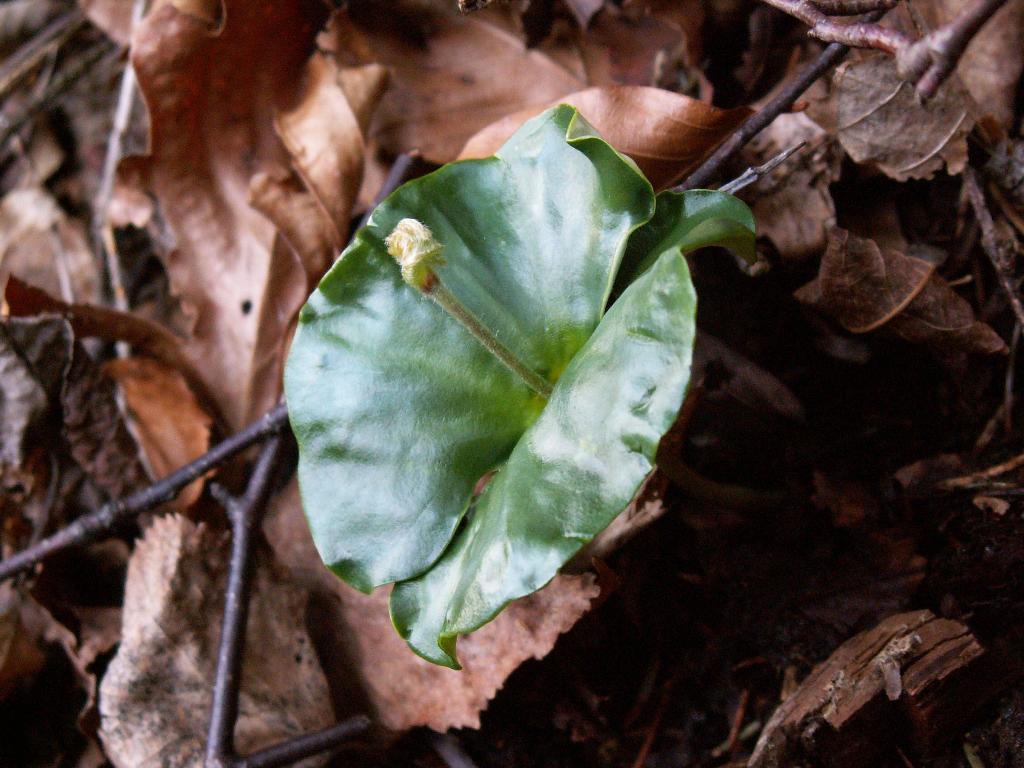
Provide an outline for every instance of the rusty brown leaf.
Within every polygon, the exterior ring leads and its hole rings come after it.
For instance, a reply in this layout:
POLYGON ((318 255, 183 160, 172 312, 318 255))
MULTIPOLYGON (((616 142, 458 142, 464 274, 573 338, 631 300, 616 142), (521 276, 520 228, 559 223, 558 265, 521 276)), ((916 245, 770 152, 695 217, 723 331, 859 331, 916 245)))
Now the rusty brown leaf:
MULTIPOLYGON (((691 171, 750 114, 746 108, 722 110, 688 97, 661 89, 641 86, 613 86, 591 88, 564 96, 557 101, 574 105, 613 147, 633 158, 657 189, 669 186, 691 171)), ((483 157, 493 154, 521 124, 551 105, 543 104, 501 118, 470 138, 460 154, 460 158, 483 157)))
POLYGON ((826 246, 828 231, 835 225, 836 209, 828 186, 839 177, 839 163, 841 153, 820 126, 803 113, 782 114, 751 143, 745 155, 749 166, 760 165, 786 150, 804 143, 804 148, 775 171, 757 182, 740 196, 752 204, 760 235, 767 237, 775 246, 784 261, 799 262, 820 254, 826 246))
POLYGON ((835 75, 838 116, 838 139, 855 162, 875 164, 886 175, 899 181, 930 178, 944 166, 950 175, 962 172, 967 160, 967 136, 973 125, 969 104, 970 97, 957 77, 950 78, 933 98, 926 102, 919 100, 913 86, 897 76, 894 60, 886 55, 878 54, 840 66, 835 75))
POLYGON ((482 630, 460 639, 460 660, 465 668, 459 672, 431 664, 414 655, 392 627, 387 605, 387 589, 381 589, 368 596, 351 589, 322 565, 314 547, 301 508, 295 481, 277 497, 264 528, 279 558, 326 598, 326 623, 335 628, 323 641, 322 658, 349 658, 351 664, 333 672, 335 686, 351 685, 353 677, 360 683, 382 724, 397 731, 422 724, 440 732, 452 727, 479 727, 479 715, 510 675, 525 660, 546 656, 560 634, 568 630, 589 607, 598 590, 592 576, 559 576, 541 591, 515 602, 482 630))
MULTIPOLYGON (((104 676, 100 689, 101 739, 113 764, 119 768, 154 765, 182 768, 202 764, 211 700, 211 692, 228 560, 226 537, 176 515, 156 519, 133 553, 128 569, 120 649, 104 676)), ((334 720, 324 676, 303 624, 308 594, 288 581, 286 574, 262 550, 257 553, 246 644, 241 675, 241 694, 235 736, 238 751, 244 753, 330 725, 334 720)))
POLYGON ((232 427, 269 407, 278 395, 281 350, 285 333, 305 295, 309 276, 293 267, 296 257, 288 247, 275 247, 276 227, 249 203, 250 182, 259 172, 289 168, 291 157, 274 128, 275 117, 294 103, 296 88, 313 48, 315 35, 325 19, 325 8, 314 0, 292 3, 254 3, 226 0, 222 10, 206 4, 162 3, 153 9, 133 35, 132 58, 149 114, 151 127, 148 180, 178 241, 167 265, 173 288, 196 315, 191 344, 199 368, 232 427), (288 281, 270 285, 271 277, 288 281))
POLYGON ((829 315, 850 332, 861 333, 878 330, 913 343, 924 344, 941 357, 950 361, 965 353, 996 353, 1006 351, 1005 343, 988 325, 976 320, 970 304, 962 298, 935 272, 933 263, 894 250, 882 249, 871 239, 858 237, 836 227, 830 234, 828 247, 822 259, 818 277, 795 292, 797 298, 829 315))
MULTIPOLYGON (((160 479, 202 455, 209 448, 211 421, 209 415, 203 410, 181 373, 154 360, 136 357, 113 360, 104 366, 104 373, 120 385, 128 413, 134 425, 134 433, 143 451, 152 475, 160 479)), ((177 509, 186 509, 194 503, 202 491, 203 482, 200 478, 184 489, 172 504, 177 509)))
POLYGON ((97 485, 112 498, 119 498, 148 483, 151 478, 142 462, 139 447, 128 428, 118 403, 116 386, 112 380, 106 377, 81 344, 75 344, 66 378, 61 394, 61 402, 64 431, 71 455, 97 485))
POLYGON ((182 340, 162 326, 135 313, 123 312, 89 304, 69 304, 54 298, 43 291, 12 276, 8 281, 4 295, 10 314, 15 317, 32 317, 44 314, 61 315, 69 322, 76 338, 97 338, 110 342, 127 342, 137 354, 145 355, 182 374, 193 391, 217 420, 223 421, 215 400, 182 340))
POLYGON ((377 3, 363 1, 349 5, 349 15, 338 14, 330 27, 331 47, 362 62, 375 61, 390 67, 390 86, 381 104, 371 135, 391 154, 417 149, 425 159, 441 164, 455 159, 468 138, 479 130, 513 112, 532 105, 547 104, 586 85, 578 55, 570 50, 550 51, 543 46, 530 49, 499 9, 493 8, 464 17, 457 14, 452 3, 447 14, 400 14, 400 6, 382 14, 377 3))

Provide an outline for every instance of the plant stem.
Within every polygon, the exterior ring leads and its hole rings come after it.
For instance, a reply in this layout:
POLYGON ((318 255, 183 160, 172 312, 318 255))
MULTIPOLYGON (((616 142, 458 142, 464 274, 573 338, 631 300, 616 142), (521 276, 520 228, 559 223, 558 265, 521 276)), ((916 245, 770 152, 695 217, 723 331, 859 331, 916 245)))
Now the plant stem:
POLYGON ((546 399, 550 397, 552 390, 552 384, 532 370, 516 357, 514 353, 493 335, 440 281, 434 272, 420 290, 432 298, 447 312, 459 322, 482 344, 535 392, 546 399))

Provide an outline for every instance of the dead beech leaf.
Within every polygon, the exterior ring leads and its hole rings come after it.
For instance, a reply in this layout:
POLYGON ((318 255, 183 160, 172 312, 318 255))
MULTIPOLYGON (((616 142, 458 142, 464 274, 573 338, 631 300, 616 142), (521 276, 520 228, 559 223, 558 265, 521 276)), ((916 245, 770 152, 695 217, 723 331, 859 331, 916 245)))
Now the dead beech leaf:
POLYGON ((248 203, 250 180, 262 170, 289 167, 290 157, 274 129, 274 116, 292 102, 317 31, 325 19, 325 6, 313 0, 291 3, 252 3, 241 0, 226 0, 219 20, 211 25, 213 8, 167 3, 155 7, 133 34, 132 59, 150 117, 149 181, 178 242, 167 264, 172 287, 196 314, 191 345, 198 368, 234 428, 271 405, 278 396, 281 341, 306 293, 306 275, 289 267, 295 258, 288 248, 275 248, 276 227, 248 203), (269 284, 271 276, 290 278, 288 283, 269 284))
POLYGON ((127 426, 118 404, 115 384, 103 374, 81 344, 75 343, 70 364, 61 394, 61 405, 65 436, 72 456, 93 481, 112 498, 119 498, 148 483, 150 476, 141 460, 139 447, 127 426))
POLYGON ((386 82, 386 69, 376 64, 342 69, 328 56, 317 52, 306 63, 302 90, 295 104, 277 113, 274 123, 276 132, 289 152, 292 166, 299 179, 280 172, 261 173, 252 180, 250 190, 251 203, 272 221, 294 250, 304 271, 307 290, 323 274, 343 247, 351 213, 361 185, 366 148, 363 137, 386 82))
POLYGON ((820 126, 803 113, 782 114, 752 141, 745 155, 749 166, 760 165, 785 150, 805 142, 805 147, 781 166, 742 193, 741 197, 750 202, 759 226, 759 233, 772 241, 784 261, 800 262, 821 253, 826 246, 828 231, 835 225, 836 209, 828 186, 839 177, 841 153, 820 126))
MULTIPOLYGON (((181 374, 154 360, 136 357, 113 360, 104 366, 104 373, 120 385, 128 413, 134 424, 134 433, 143 451, 152 475, 156 477, 164 477, 203 454, 209 448, 211 419, 201 407, 181 374)), ((199 479, 184 489, 171 505, 183 511, 196 501, 202 491, 203 480, 199 479)))
POLYGON ((610 5, 592 22, 588 31, 581 37, 580 48, 588 83, 595 86, 614 85, 636 85, 657 86, 661 84, 678 84, 678 71, 689 63, 688 48, 685 32, 676 25, 665 21, 641 8, 623 9, 610 5))
POLYGON ((989 326, 976 320, 971 305, 952 290, 944 279, 934 273, 934 264, 893 250, 881 250, 873 240, 857 237, 837 227, 830 234, 830 241, 822 260, 818 276, 795 293, 797 299, 826 313, 853 334, 879 330, 913 343, 925 344, 940 357, 951 362, 966 353, 996 353, 1005 351, 1005 344, 989 326))
POLYGON ((109 342, 123 341, 131 345, 135 352, 152 358, 182 374, 192 389, 216 418, 221 419, 214 399, 181 339, 162 326, 139 315, 86 304, 69 304, 54 298, 43 291, 12 276, 7 282, 4 297, 11 315, 15 317, 33 317, 44 314, 61 315, 69 322, 76 338, 99 338, 109 342))
MULTIPOLYGON (((202 765, 220 627, 227 563, 226 534, 219 534, 177 515, 157 518, 138 545, 129 562, 120 648, 107 670, 100 687, 101 739, 116 768, 156 765, 178 768, 202 765)), ((264 550, 258 550, 242 670, 236 743, 241 754, 330 725, 334 720, 325 680, 303 624, 307 594, 291 583, 264 550)))
POLYGON ((585 86, 577 54, 568 55, 577 68, 569 68, 542 47, 529 50, 517 32, 502 23, 501 15, 493 8, 464 18, 452 12, 437 19, 426 14, 420 14, 431 29, 417 28, 414 20, 406 24, 390 13, 381 13, 379 3, 350 3, 349 14, 336 14, 331 25, 332 46, 350 55, 358 54, 362 61, 375 61, 390 67, 390 86, 383 99, 372 130, 372 137, 390 154, 417 149, 429 162, 444 163, 455 159, 468 138, 477 131, 508 114, 535 104, 546 104, 585 86))
MULTIPOLYGON (((633 159, 657 189, 668 187, 691 171, 725 139, 750 113, 746 108, 723 110, 677 93, 644 86, 613 86, 591 88, 561 97, 557 101, 575 106, 612 146, 633 159)), ((485 157, 493 154, 523 122, 549 107, 552 103, 545 103, 504 117, 470 138, 459 155, 460 159, 485 157)))
POLYGON ((414 655, 394 630, 387 608, 387 589, 380 589, 368 596, 351 589, 320 563, 302 510, 295 481, 277 497, 263 527, 279 558, 327 599, 328 624, 339 628, 323 641, 330 644, 319 649, 323 658, 349 657, 353 667, 335 671, 334 684, 343 688, 357 678, 384 726, 398 731, 423 724, 442 732, 452 727, 480 727, 479 714, 513 671, 526 660, 546 656, 559 636, 573 626, 599 592, 592 576, 559 576, 537 593, 515 602, 483 629, 460 639, 459 656, 464 668, 459 672, 431 664, 414 655))
POLYGON ((920 103, 913 86, 897 77, 895 61, 888 55, 878 54, 841 66, 834 75, 837 98, 839 141, 855 162, 875 164, 886 175, 898 181, 930 178, 944 166, 949 174, 961 173, 967 161, 967 136, 974 124, 969 112, 969 95, 957 77, 950 77, 930 101, 920 103))
POLYGON ((31 486, 22 467, 30 450, 63 454, 65 443, 73 461, 110 497, 119 497, 147 482, 149 477, 139 458, 139 450, 124 421, 118 406, 113 382, 105 379, 85 348, 74 340, 70 325, 61 316, 45 315, 37 318, 11 318, 0 325, 0 388, 4 398, 0 414, 5 437, 0 444, 0 469, 5 484, 14 487, 31 486), (63 432, 64 442, 56 439, 63 432))

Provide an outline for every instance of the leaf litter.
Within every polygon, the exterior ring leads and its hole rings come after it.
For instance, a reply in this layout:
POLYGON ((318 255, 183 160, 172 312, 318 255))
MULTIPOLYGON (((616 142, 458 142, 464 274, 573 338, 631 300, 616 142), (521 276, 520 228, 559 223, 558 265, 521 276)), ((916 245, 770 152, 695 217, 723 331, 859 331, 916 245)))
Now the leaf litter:
MULTIPOLYGON (((1024 625, 1018 470, 984 475, 1020 452, 1014 325, 970 212, 960 202, 960 172, 991 151, 1002 165, 988 193, 996 220, 1015 221, 1022 0, 1012 0, 969 46, 955 77, 926 105, 898 83, 890 58, 856 54, 734 159, 723 180, 803 140, 807 147, 744 193, 756 212, 768 274, 753 281, 710 252, 691 259, 701 301, 695 411, 672 445, 673 459, 726 487, 787 494, 768 508, 743 513, 656 474, 654 496, 638 498, 604 547, 461 645, 466 672, 437 669, 410 655, 392 631, 381 592, 367 598, 342 586, 312 552, 293 482, 276 497, 259 556, 239 739, 246 750, 368 710, 400 737, 365 749, 380 762, 437 762, 414 726, 449 729, 478 765, 611 764, 739 764, 754 748, 754 724, 769 723, 783 690, 815 689, 814 665, 833 664, 844 642, 900 613, 925 609, 969 627, 987 653, 1024 625), (950 479, 980 478, 985 487, 950 492, 950 479)), ((398 153, 417 152, 415 176, 456 157, 486 155, 530 115, 568 100, 664 188, 685 177, 813 47, 801 33, 723 2, 543 2, 498 4, 464 17, 445 1, 351 2, 334 12, 318 3, 158 2, 131 34, 129 1, 81 0, 83 11, 132 53, 142 95, 131 116, 129 147, 147 154, 122 160, 111 209, 131 313, 111 310, 91 239, 91 203, 110 127, 118 63, 112 59, 28 123, 0 168, 0 274, 7 283, 0 360, 3 480, 0 544, 5 557, 99 505, 182 465, 274 403, 296 310, 337 254, 398 153), (131 356, 114 360, 115 341, 129 341, 131 356)), ((143 765, 155 751, 169 764, 200 764, 228 538, 203 481, 197 481, 172 508, 109 541, 48 563, 28 581, 0 592, 0 728, 0 763, 143 765)), ((1010 765, 1001 746, 1020 738, 1019 687, 989 712, 955 720, 988 766, 1010 765)), ((922 5, 916 22, 933 28, 955 16, 962 3, 922 5)), ((10 20, 4 40, 26 39, 40 22, 10 20)), ((897 746, 918 765, 945 765, 915 752, 910 736, 897 746)), ((962 745, 939 739, 927 749, 958 760, 962 745)), ((878 690, 897 691, 888 660, 878 690)), ((219 479, 236 481, 244 467, 235 464, 219 479)))

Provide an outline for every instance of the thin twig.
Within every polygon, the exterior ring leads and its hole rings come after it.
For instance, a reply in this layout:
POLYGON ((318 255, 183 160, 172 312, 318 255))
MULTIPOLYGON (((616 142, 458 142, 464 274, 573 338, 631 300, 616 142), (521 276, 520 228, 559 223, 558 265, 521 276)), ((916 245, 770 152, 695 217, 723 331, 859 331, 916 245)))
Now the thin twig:
POLYGON ((1005 4, 1008 0, 975 0, 974 4, 947 24, 929 33, 897 53, 898 70, 902 78, 915 83, 918 94, 927 99, 935 95, 938 89, 955 68, 967 46, 985 23, 1005 4))
POLYGON ((977 174, 973 168, 967 167, 964 172, 964 184, 981 230, 982 247, 989 259, 997 276, 1000 286, 1008 299, 1018 325, 1024 330, 1024 309, 1013 272, 1016 253, 1016 241, 1002 236, 998 231, 985 199, 984 193, 979 183, 977 174))
POLYGON ((252 584, 254 536, 262 519, 282 445, 282 437, 274 436, 264 445, 243 495, 238 497, 230 495, 219 485, 212 485, 211 490, 223 505, 231 522, 232 544, 213 693, 205 764, 207 768, 267 768, 288 764, 332 748, 369 728, 368 718, 359 717, 318 732, 287 741, 249 756, 238 756, 235 751, 234 732, 237 721, 243 658, 252 584))
POLYGON ((1024 466, 1024 454, 1020 454, 1008 460, 985 469, 968 475, 947 479, 938 483, 938 487, 944 490, 953 490, 968 489, 1024 466))
MULTIPOLYGON (((809 0, 762 0, 767 4, 799 20, 808 26, 810 35, 825 42, 842 44, 852 47, 879 49, 893 55, 911 45, 911 41, 902 31, 877 25, 872 20, 850 23, 837 22, 816 3, 809 0)), ((842 7, 847 5, 841 2, 831 4, 835 7, 842 7)), ((886 9, 888 5, 882 4, 882 10, 886 9)), ((847 10, 844 15, 851 13, 847 10)))
POLYGON ((806 140, 801 142, 780 152, 763 164, 755 167, 750 167, 739 176, 719 187, 718 191, 732 194, 756 182, 773 171, 794 154, 807 145, 806 140))
POLYGON ((388 173, 380 189, 369 206, 360 219, 355 229, 359 230, 366 226, 375 208, 404 181, 415 161, 419 156, 418 152, 413 151, 398 155, 388 173))
POLYGON ((69 548, 90 542, 100 537, 118 523, 174 499, 186 486, 224 463, 239 453, 282 429, 287 423, 287 411, 285 405, 281 404, 234 435, 220 443, 205 454, 157 482, 122 499, 109 502, 95 512, 85 515, 46 539, 0 562, 0 582, 32 567, 43 560, 69 548))
POLYGON ((42 98, 35 100, 13 115, 0 114, 0 147, 4 146, 31 118, 50 105, 76 82, 94 70, 96 63, 116 49, 109 40, 103 40, 87 48, 76 59, 53 78, 42 98))
POLYGON ((898 74, 906 81, 915 84, 917 92, 923 99, 931 98, 956 67, 967 46, 985 23, 1005 4, 1008 0, 977 0, 953 20, 915 41, 900 30, 881 26, 873 18, 849 24, 834 20, 831 16, 849 16, 865 10, 888 10, 897 4, 889 0, 761 0, 767 4, 801 21, 809 27, 809 35, 826 42, 843 44, 852 47, 881 50, 896 57, 898 74))
POLYGON ((835 43, 826 47, 816 59, 805 67, 760 110, 750 117, 699 167, 674 190, 683 191, 707 186, 721 171, 726 162, 740 149, 771 123, 779 115, 790 108, 801 95, 822 75, 846 56, 849 51, 847 46, 835 43))
POLYGON ((370 719, 363 715, 357 715, 341 723, 319 731, 294 738, 280 744, 269 747, 247 756, 236 758, 231 764, 231 768, 279 768, 335 748, 368 730, 370 726, 370 719))
MULTIPOLYGON (((129 56, 123 70, 115 112, 93 213, 94 239, 103 258, 109 283, 111 297, 115 308, 121 311, 128 311, 129 307, 113 230, 109 223, 109 207, 112 197, 117 167, 121 159, 123 145, 135 100, 136 81, 135 72, 129 56)), ((130 29, 134 29, 141 20, 147 4, 146 0, 134 0, 131 12, 130 29)), ((128 345, 120 341, 116 346, 119 357, 127 357, 128 345)))
POLYGON ((206 768, 220 768, 231 763, 235 756, 234 731, 238 713, 242 658, 249 608, 253 569, 252 565, 253 535, 261 519, 270 490, 270 483, 281 448, 282 438, 275 435, 264 444, 243 496, 230 496, 220 485, 211 485, 211 490, 224 507, 231 523, 232 544, 213 694, 206 757, 206 768))
POLYGON ((475 763, 466 753, 456 738, 450 734, 434 733, 431 739, 433 748, 449 768, 477 768, 475 763))
POLYGON ((30 73, 50 54, 61 46, 84 26, 86 19, 83 13, 77 8, 60 16, 54 20, 25 44, 4 60, 0 68, 0 97, 4 96, 19 82, 30 73))

